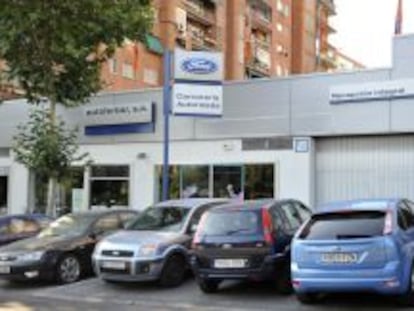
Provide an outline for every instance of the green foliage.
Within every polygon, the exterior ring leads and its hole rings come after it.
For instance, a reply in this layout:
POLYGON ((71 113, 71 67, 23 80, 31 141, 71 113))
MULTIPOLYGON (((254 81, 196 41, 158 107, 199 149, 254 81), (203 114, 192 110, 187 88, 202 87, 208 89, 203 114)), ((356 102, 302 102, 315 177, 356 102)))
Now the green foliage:
POLYGON ((76 161, 80 161, 86 158, 87 154, 78 155, 77 134, 77 129, 67 130, 63 121, 58 119, 57 122, 52 122, 50 118, 50 111, 42 109, 33 109, 30 114, 29 121, 23 125, 19 125, 19 132, 14 138, 13 150, 17 161, 23 164, 37 174, 54 178, 59 181, 68 176, 71 164, 76 161))
POLYGON ((27 99, 32 103, 38 103, 44 98, 48 98, 51 102, 63 104, 68 107, 76 106, 87 101, 89 97, 101 88, 100 74, 101 64, 113 55, 116 47, 122 45, 126 37, 132 40, 141 40, 151 26, 153 14, 149 0, 1 0, 0 9, 0 58, 7 62, 9 69, 7 73, 9 79, 16 79, 26 93, 27 99))

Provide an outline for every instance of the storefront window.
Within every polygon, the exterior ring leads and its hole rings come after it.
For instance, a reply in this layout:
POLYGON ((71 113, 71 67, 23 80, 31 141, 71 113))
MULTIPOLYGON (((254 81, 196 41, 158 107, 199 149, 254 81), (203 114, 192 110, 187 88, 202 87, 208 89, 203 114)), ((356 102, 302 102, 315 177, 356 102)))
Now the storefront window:
POLYGON ((7 183, 8 185, 8 180, 7 176, 0 176, 0 214, 4 214, 7 213, 7 202, 8 198, 7 196, 8 190, 7 183))
POLYGON ((90 205, 92 208, 101 207, 125 207, 129 206, 129 166, 93 166, 91 170, 90 187, 90 205))
MULTIPOLYGON (((171 199, 176 199, 180 198, 180 166, 170 166, 169 169, 169 194, 168 198, 171 199)), ((156 193, 155 197, 159 201, 163 200, 162 199, 162 166, 160 165, 156 167, 156 174, 158 177, 158 182, 156 186, 156 193)))
POLYGON ((181 197, 187 198, 190 197, 209 197, 209 166, 182 166, 181 172, 182 184, 182 188, 181 197))
MULTIPOLYGON (((192 166, 188 165, 178 166, 170 166, 169 171, 169 175, 170 189, 169 198, 205 197, 214 196, 212 197, 231 198, 258 199, 263 198, 274 198, 274 164, 262 164, 236 165, 208 165, 192 166), (212 180, 212 189, 209 188, 209 181, 212 180)), ((158 177, 156 188, 155 198, 161 201, 162 185, 162 166, 156 166, 156 173, 158 177)))
POLYGON ((274 198, 274 168, 273 164, 266 164, 262 165, 244 165, 245 173, 244 196, 245 199, 274 198))
MULTIPOLYGON (((83 189, 83 177, 84 167, 72 167, 67 177, 61 180, 57 186, 56 195, 56 215, 59 216, 67 213, 79 211, 82 207, 83 189)), ((36 174, 35 179, 35 201, 34 212, 42 213, 46 212, 47 201, 48 181, 47 176, 36 174)))
POLYGON ((235 198, 240 196, 242 191, 242 166, 214 166, 213 172, 214 188, 213 196, 223 198, 235 198))

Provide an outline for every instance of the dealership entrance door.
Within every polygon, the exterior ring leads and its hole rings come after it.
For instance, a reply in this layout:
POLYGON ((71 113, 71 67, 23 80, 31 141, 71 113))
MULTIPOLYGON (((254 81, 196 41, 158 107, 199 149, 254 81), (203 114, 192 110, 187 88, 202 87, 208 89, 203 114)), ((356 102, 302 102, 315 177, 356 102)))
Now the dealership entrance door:
POLYGON ((4 214, 7 213, 8 192, 8 176, 0 176, 0 214, 4 214))

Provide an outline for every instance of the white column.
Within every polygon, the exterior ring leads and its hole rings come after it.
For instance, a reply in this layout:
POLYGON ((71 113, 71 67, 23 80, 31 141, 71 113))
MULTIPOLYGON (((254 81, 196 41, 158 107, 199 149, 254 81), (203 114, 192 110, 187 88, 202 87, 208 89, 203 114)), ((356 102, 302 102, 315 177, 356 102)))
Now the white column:
POLYGON ((8 202, 9 206, 8 211, 9 214, 24 213, 29 203, 28 201, 29 197, 29 173, 28 169, 24 166, 16 162, 12 162, 10 169, 9 176, 9 198, 8 202))
POLYGON ((83 180, 83 190, 82 209, 83 211, 87 211, 89 209, 90 195, 90 173, 91 169, 90 166, 85 166, 83 180))
POLYGON ((133 168, 133 178, 131 179, 132 187, 130 187, 133 192, 131 207, 135 209, 143 209, 149 206, 154 203, 155 182, 158 182, 157 178, 155 175, 155 166, 149 157, 141 159, 137 159, 135 163, 131 168, 133 168))

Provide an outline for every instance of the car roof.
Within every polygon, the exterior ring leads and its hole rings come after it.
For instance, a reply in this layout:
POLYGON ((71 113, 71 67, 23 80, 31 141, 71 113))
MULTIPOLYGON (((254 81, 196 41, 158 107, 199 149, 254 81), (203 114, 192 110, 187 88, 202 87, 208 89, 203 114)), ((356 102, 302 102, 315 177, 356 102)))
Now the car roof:
POLYGON ((228 199, 218 198, 184 198, 186 199, 181 199, 169 200, 156 203, 154 206, 158 207, 179 206, 188 208, 192 209, 202 205, 213 203, 218 203, 222 202, 224 204, 230 201, 228 199))
POLYGON ((52 218, 43 214, 26 214, 20 213, 22 214, 12 214, 0 216, 0 223, 3 222, 7 221, 11 219, 18 218, 39 219, 42 218, 51 219, 53 219, 52 218))
POLYGON ((358 199, 337 201, 329 202, 324 204, 320 206, 316 209, 315 214, 320 214, 332 212, 349 211, 367 211, 383 211, 395 208, 395 207, 399 201, 404 200, 401 198, 374 198, 370 199, 358 199))
POLYGON ((290 199, 257 199, 255 200, 249 200, 241 201, 233 200, 233 201, 223 205, 214 208, 213 210, 216 211, 220 212, 232 210, 236 209, 240 209, 259 210, 266 206, 269 206, 274 204, 279 203, 290 201, 293 201, 290 199))
POLYGON ((121 209, 115 208, 117 209, 112 209, 94 210, 82 211, 68 214, 66 215, 82 216, 89 217, 93 217, 93 216, 97 217, 101 215, 119 212, 133 212, 138 213, 140 212, 134 209, 121 209))

